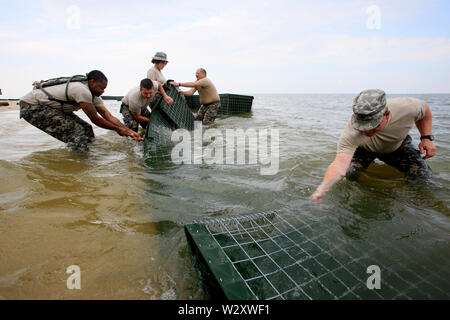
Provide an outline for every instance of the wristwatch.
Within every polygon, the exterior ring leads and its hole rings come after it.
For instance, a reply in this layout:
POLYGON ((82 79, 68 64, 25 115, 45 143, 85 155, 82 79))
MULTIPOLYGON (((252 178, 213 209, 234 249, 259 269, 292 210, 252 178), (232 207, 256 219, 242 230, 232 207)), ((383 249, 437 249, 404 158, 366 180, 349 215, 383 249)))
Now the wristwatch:
POLYGON ((420 137, 420 140, 427 139, 431 141, 434 141, 434 136, 432 135, 424 135, 420 137))

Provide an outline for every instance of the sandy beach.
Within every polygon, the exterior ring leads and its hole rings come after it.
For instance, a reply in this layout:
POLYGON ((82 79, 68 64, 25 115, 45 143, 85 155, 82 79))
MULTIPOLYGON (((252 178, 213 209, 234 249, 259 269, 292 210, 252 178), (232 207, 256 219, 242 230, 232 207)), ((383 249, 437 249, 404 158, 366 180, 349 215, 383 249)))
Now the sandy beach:
POLYGON ((0 112, 5 111, 18 110, 19 108, 19 104, 18 106, 19 100, 11 100, 9 101, 5 100, 1 100, 0 98, 0 112), (8 104, 8 106, 2 106, 3 102, 4 103, 7 102, 8 104))

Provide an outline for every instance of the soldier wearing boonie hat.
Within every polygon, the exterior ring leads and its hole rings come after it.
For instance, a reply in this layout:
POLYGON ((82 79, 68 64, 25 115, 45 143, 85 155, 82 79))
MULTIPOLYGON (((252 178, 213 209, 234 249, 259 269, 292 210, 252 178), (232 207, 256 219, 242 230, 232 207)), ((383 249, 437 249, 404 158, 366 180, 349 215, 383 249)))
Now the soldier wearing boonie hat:
POLYGON ((168 62, 167 58, 167 54, 163 52, 156 52, 154 56, 152 57, 151 62, 155 65, 150 69, 148 70, 147 74, 147 78, 153 81, 157 81, 163 85, 165 84, 167 80, 163 74, 162 75, 162 71, 167 64, 168 62))
POLYGON ((328 168, 321 184, 312 195, 310 199, 315 202, 320 202, 322 198, 331 187, 344 176, 351 180, 356 179, 361 171, 367 169, 376 158, 396 168, 408 177, 421 178, 427 178, 431 176, 432 170, 424 160, 435 155, 436 149, 433 143, 432 128, 432 116, 431 111, 427 103, 419 99, 408 97, 395 98, 387 100, 385 92, 378 89, 372 89, 361 92, 355 99, 353 105, 353 116, 342 133, 338 143, 337 154, 334 160, 328 168), (414 123, 421 134, 419 150, 413 147, 411 138, 408 134, 414 123), (422 159, 421 154, 426 154, 422 159))

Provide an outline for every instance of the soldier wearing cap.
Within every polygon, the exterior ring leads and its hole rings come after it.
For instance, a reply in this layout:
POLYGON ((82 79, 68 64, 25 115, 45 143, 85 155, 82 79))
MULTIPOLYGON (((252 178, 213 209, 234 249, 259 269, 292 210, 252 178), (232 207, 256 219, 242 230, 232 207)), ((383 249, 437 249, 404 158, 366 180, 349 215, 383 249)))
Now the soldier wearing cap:
POLYGON ((157 81, 164 85, 165 84, 167 80, 163 74, 162 75, 162 71, 167 64, 168 62, 167 58, 167 54, 163 52, 157 52, 154 56, 151 61, 154 65, 151 69, 148 70, 147 74, 147 78, 153 81, 157 81))
POLYGON ((409 177, 424 178, 430 177, 432 172, 425 160, 435 155, 436 149, 433 143, 432 128, 432 116, 431 111, 427 103, 416 98, 404 97, 386 100, 386 95, 384 91, 376 89, 361 92, 354 101, 353 108, 353 116, 342 133, 338 143, 337 154, 334 160, 328 168, 321 184, 309 199, 319 203, 328 190, 344 176, 351 180, 356 179, 361 171, 366 169, 376 158, 398 169, 409 177), (418 150, 413 147, 411 138, 408 134, 414 123, 421 135, 421 140, 418 150), (425 157, 421 157, 425 152, 425 157))

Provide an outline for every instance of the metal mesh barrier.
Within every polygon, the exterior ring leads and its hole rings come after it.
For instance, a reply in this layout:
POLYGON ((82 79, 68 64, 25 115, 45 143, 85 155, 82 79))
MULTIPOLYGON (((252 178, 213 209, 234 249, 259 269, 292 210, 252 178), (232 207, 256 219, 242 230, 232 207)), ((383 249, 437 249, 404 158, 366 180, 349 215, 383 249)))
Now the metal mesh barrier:
POLYGON ((194 117, 188 106, 183 98, 175 87, 171 85, 166 85, 165 88, 167 95, 171 97, 174 101, 172 105, 167 104, 163 98, 159 103, 159 107, 173 122, 178 128, 182 128, 188 130, 194 130, 194 117))
MULTIPOLYGON (((251 112, 252 103, 254 98, 253 96, 242 95, 230 94, 219 94, 221 105, 217 115, 230 115, 251 112)), ((194 110, 198 110, 200 107, 200 100, 198 95, 194 95, 192 96, 186 96, 186 101, 189 107, 194 110)))
POLYGON ((450 255, 443 256, 418 247, 406 240, 396 240, 394 244, 391 239, 380 239, 376 241, 363 241, 349 237, 343 233, 337 220, 328 217, 316 218, 302 216, 285 210, 194 223, 184 226, 193 263, 212 293, 231 299, 372 299, 450 299, 450 255), (368 289, 367 282, 371 274, 367 272, 367 268, 373 265, 379 266, 381 271, 381 289, 368 289), (441 260, 437 266, 436 259, 441 260))
POLYGON ((173 145, 171 138, 173 131, 180 128, 190 130, 194 130, 194 118, 192 113, 183 99, 176 89, 173 85, 165 86, 165 91, 174 101, 172 105, 167 104, 162 97, 160 99, 156 104, 151 113, 150 119, 144 136, 144 152, 147 159, 151 158, 153 160, 170 160, 171 156, 171 152, 173 145))

